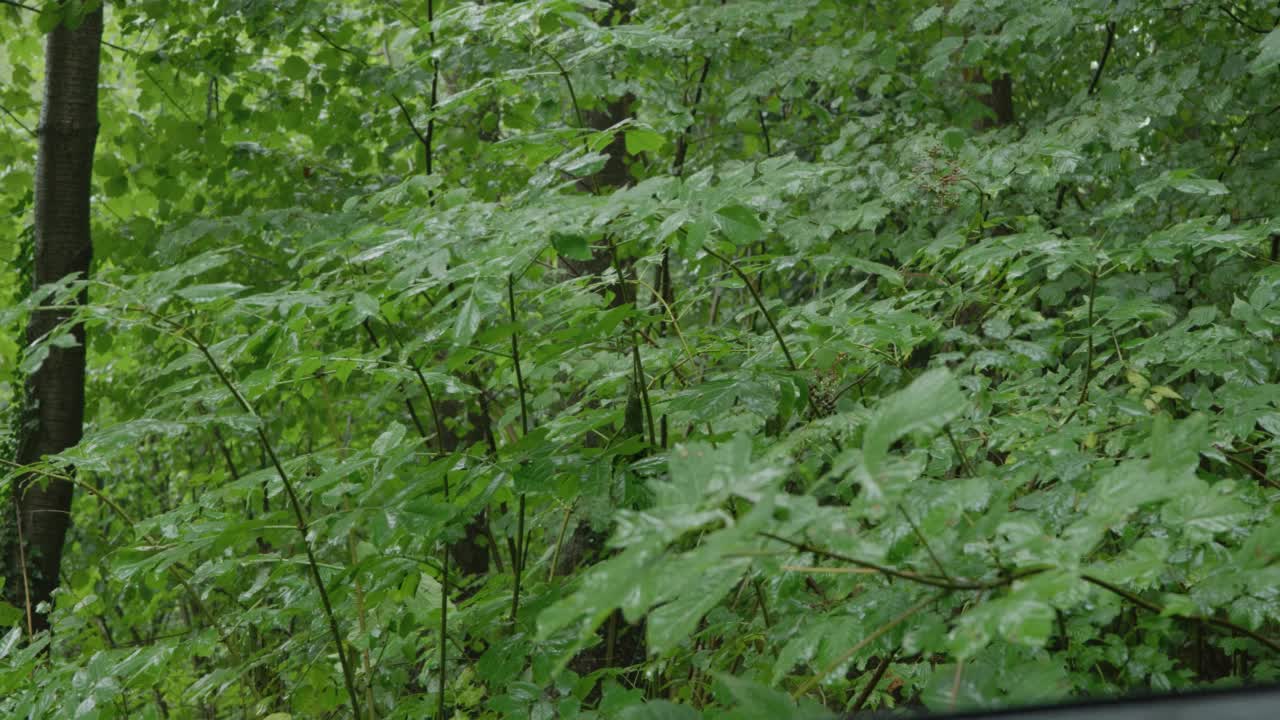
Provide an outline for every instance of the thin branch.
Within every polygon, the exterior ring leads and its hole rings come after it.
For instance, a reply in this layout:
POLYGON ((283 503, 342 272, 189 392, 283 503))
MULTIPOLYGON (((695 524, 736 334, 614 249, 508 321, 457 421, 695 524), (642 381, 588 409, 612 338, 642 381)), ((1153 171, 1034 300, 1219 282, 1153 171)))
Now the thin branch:
POLYGON ((768 127, 765 114, 763 110, 757 111, 758 119, 760 125, 765 146, 765 152, 766 156, 772 156, 772 149, 770 136, 768 131, 768 127))
POLYGON ((646 415, 649 439, 651 447, 657 447, 657 440, 651 405, 649 399, 644 371, 638 347, 638 332, 633 329, 633 340, 632 345, 633 367, 637 385, 646 415))
MULTIPOLYGON (((438 61, 432 58, 432 81, 428 112, 432 113, 428 118, 426 132, 421 131, 414 121, 407 107, 397 93, 389 93, 401 112, 406 122, 423 147, 426 172, 429 175, 433 173, 433 141, 435 122, 434 111, 438 102, 438 92, 439 72, 438 61)), ((351 56, 363 67, 368 67, 369 63, 356 51, 338 43, 323 31, 313 26, 312 31, 334 49, 351 56)), ((428 3, 429 22, 434 16, 433 3, 428 3)), ((429 33, 432 49, 435 49, 435 35, 433 29, 429 33)))
MULTIPOLYGON (((89 493, 102 502, 124 522, 127 527, 136 531, 136 522, 117 502, 97 488, 72 474, 51 471, 28 465, 24 466, 9 460, 0 458, 0 462, 10 466, 23 473, 30 473, 63 480, 89 493)), ((221 642, 233 656, 238 656, 235 647, 200 600, 199 595, 180 571, 191 573, 181 561, 167 567, 167 569, 188 594, 191 602, 197 613, 203 616, 218 633, 221 642)), ((153 545, 159 545, 160 541, 144 532, 141 536, 153 545)))
POLYGON ((752 584, 754 588, 758 606, 761 612, 762 618, 766 628, 772 627, 772 623, 759 578, 755 578, 752 584))
MULTIPOLYGON (((368 709, 368 720, 376 719, 376 706, 374 701, 370 650, 368 644, 372 639, 369 632, 365 589, 359 573, 358 533, 353 525, 347 531, 347 549, 351 564, 358 628, 361 636, 366 639, 366 646, 361 650, 362 666, 365 677, 369 679, 365 686, 368 709)), ((350 444, 352 426, 352 417, 347 415, 347 433, 340 433, 335 414, 333 397, 329 390, 329 383, 321 381, 320 386, 324 401, 324 414, 329 434, 337 444, 339 461, 344 461, 347 457, 350 444)), ((350 497, 343 496, 342 501, 343 510, 348 513, 353 513, 350 497)))
POLYGON ((694 126, 692 120, 696 120, 697 108, 701 100, 705 83, 711 64, 711 59, 708 55, 704 60, 696 88, 693 102, 690 108, 691 123, 684 130, 678 138, 672 174, 677 177, 682 177, 688 150, 689 138, 694 126))
POLYGON ((216 425, 212 425, 212 431, 233 480, 239 480, 240 476, 229 449, 216 425))
MULTIPOLYGON (((406 394, 404 401, 412 421, 421 438, 425 441, 429 437, 417 413, 416 408, 412 401, 406 394)), ((375 349, 380 348, 380 343, 369 322, 367 317, 362 322, 362 326, 375 349)), ((402 382, 399 390, 404 391, 404 387, 402 382)), ((443 448, 441 448, 441 454, 443 454, 443 448)))
POLYGON ((903 506, 899 504, 898 508, 905 519, 913 531, 921 542, 937 568, 941 577, 951 580, 943 564, 932 548, 927 539, 912 519, 903 506))
MULTIPOLYGON (((441 615, 439 628, 441 635, 439 650, 439 661, 440 665, 439 674, 439 690, 437 706, 437 716, 441 718, 447 718, 445 696, 447 677, 448 599, 449 591, 448 573, 449 569, 449 554, 447 546, 442 554, 441 565, 442 569, 441 578, 441 615)), ((449 500, 447 492, 444 499, 447 505, 449 500)))
MULTIPOLYGON (((434 172, 435 111, 440 79, 440 63, 435 57, 435 0, 426 0, 426 21, 429 25, 428 38, 431 44, 431 97, 426 120, 426 138, 413 125, 403 103, 396 96, 396 103, 422 144, 422 153, 426 161, 426 175, 434 172)), ((448 708, 444 701, 444 689, 448 687, 449 671, 449 569, 449 548, 445 545, 442 560, 443 572, 440 576, 440 664, 439 675, 440 693, 436 700, 435 711, 440 720, 448 716, 448 708)), ((438 407, 424 376, 410 356, 410 362, 419 382, 426 392, 426 400, 431 407, 431 416, 435 421, 435 431, 439 438, 440 454, 444 455, 444 429, 438 407)), ((444 489, 444 503, 449 504, 449 476, 445 472, 444 489)), ((427 199, 435 205, 435 190, 429 190, 427 199)), ((480 388, 480 397, 484 398, 484 388, 480 388)), ((521 498, 521 510, 524 510, 524 498, 521 498)))
POLYGON ((180 103, 177 101, 143 63, 137 66, 142 70, 143 74, 147 77, 173 106, 188 120, 194 123, 198 123, 197 119, 180 103))
MULTIPOLYGON (((1227 620, 1212 616, 1196 615, 1179 615, 1186 619, 1206 623, 1250 638, 1266 646, 1274 651, 1280 652, 1280 641, 1265 636, 1250 629, 1227 620)), ((1163 606, 1148 600, 1132 592, 1091 575, 1081 574, 1081 579, 1115 594, 1144 609, 1159 614, 1163 614, 1165 610, 1163 606)))
POLYGON ((832 396, 832 401, 837 400, 850 390, 862 384, 864 380, 880 367, 877 365, 873 365, 856 378, 837 390, 832 396))
POLYGON ((1089 296, 1087 311, 1087 325, 1088 329, 1087 344, 1087 354, 1084 379, 1079 400, 1077 405, 1082 407, 1088 400, 1089 386, 1092 380, 1093 365, 1095 358, 1095 349, 1093 329, 1095 300, 1098 269, 1096 264, 1091 273, 1090 279, 1089 296))
POLYGON ((897 655, 896 648, 884 657, 872 677, 863 689, 849 711, 851 715, 857 713, 865 704, 874 689, 883 677, 886 671, 897 655))
MULTIPOLYGON (((283 466, 261 422, 254 428, 262 447, 280 478, 289 500, 296 520, 296 528, 301 537, 309 568, 323 608, 335 646, 353 713, 358 715, 361 704, 356 688, 354 673, 348 660, 344 645, 344 639, 325 586, 309 535, 306 513, 296 492, 292 481, 283 466)), ((177 336, 192 344, 205 359, 222 384, 231 394, 241 408, 252 417, 258 418, 256 411, 214 357, 206 344, 188 332, 185 326, 145 308, 139 308, 146 314, 170 327, 177 336)))
POLYGON ((19 2, 16 0, 0 0, 0 5, 5 5, 25 10, 32 12, 39 13, 40 9, 36 7, 19 2))
POLYGON ((567 70, 555 56, 543 47, 537 45, 531 40, 531 44, 533 49, 537 50, 546 56, 556 66, 558 73, 564 81, 571 100, 571 104, 574 110, 578 127, 584 130, 587 126, 578 101, 571 77, 567 70))
POLYGON ((1236 15, 1226 3, 1223 3, 1218 6, 1227 16, 1237 24, 1253 33, 1262 34, 1269 34, 1269 30, 1255 26, 1236 15))
POLYGON ((552 556, 548 573, 547 582, 549 583, 554 579, 558 565, 560 556, 571 515, 577 502, 576 497, 571 505, 567 507, 564 515, 552 556))
POLYGON ((1280 489, 1280 484, 1266 476, 1265 472, 1257 468, 1245 461, 1238 458, 1233 455, 1231 450, 1215 442, 1214 447, 1218 449, 1229 462, 1243 469, 1262 483, 1274 488, 1280 489))
POLYGON ((957 663, 953 677, 950 695, 950 702, 948 707, 948 711, 954 711, 956 707, 959 690, 965 665, 965 658, 961 657, 957 663))
MULTIPOLYGON (((570 96, 571 104, 575 114, 577 125, 580 130, 586 130, 588 126, 584 119, 570 74, 557 57, 544 48, 537 45, 535 39, 526 35, 529 40, 531 49, 536 50, 547 56, 556 67, 558 72, 563 80, 570 96)), ((592 173, 586 179, 592 194, 600 194, 600 189, 596 174, 592 173)), ((583 147, 589 151, 590 147, 589 139, 584 135, 583 140, 583 147)))
POLYGON ((803 684, 792 693, 793 697, 797 698, 819 683, 851 658, 858 652, 929 605, 945 596, 945 593, 927 596, 865 637, 846 652, 803 684))
POLYGON ((318 28, 313 26, 312 28, 313 32, 333 48, 339 51, 350 55, 363 66, 369 65, 356 51, 341 45, 332 39, 323 31, 318 28))
POLYGON ((17 125, 34 139, 39 139, 39 134, 28 126, 15 114, 6 107, 0 104, 0 112, 3 112, 11 118, 17 125))
POLYGON ((511 341, 512 349, 512 355, 520 401, 522 434, 527 435, 529 431, 528 426, 528 410, 526 402, 526 389, 522 372, 518 342, 518 334, 515 329, 517 321, 514 291, 514 281, 511 275, 507 275, 508 295, 510 316, 513 326, 511 341))
POLYGON ((1243 137, 1234 143, 1230 154, 1223 168, 1219 173, 1217 177, 1218 182, 1222 182, 1227 172, 1231 167, 1235 161, 1243 147, 1244 143, 1243 137))
MULTIPOLYGON (((437 436, 437 454, 442 457, 447 454, 444 444, 445 432, 433 393, 417 361, 413 359, 412 355, 406 352, 405 357, 409 367, 416 377, 426 396, 437 436)), ((412 400, 406 396, 404 401, 416 428, 420 435, 425 441, 428 436, 419 418, 412 400)), ((374 348, 380 347, 379 342, 367 318, 362 324, 374 348)), ((394 327, 384 318, 392 340, 402 351, 406 350, 399 337, 394 331, 394 327)), ((444 489, 446 496, 449 489, 447 475, 444 481, 444 489)))
MULTIPOLYGON (((653 287, 636 276, 634 281, 639 285, 649 290, 654 298, 663 307, 680 343, 688 359, 693 362, 696 358, 683 334, 678 320, 669 301, 663 297, 663 293, 653 287)), ((669 284, 664 287, 664 291, 670 292, 669 284)), ((664 250, 664 262, 666 262, 666 250, 664 250)))
POLYGON ((124 53, 133 56, 140 54, 138 51, 117 45, 111 42, 104 40, 100 40, 101 44, 107 47, 124 53))
POLYGON ((774 333, 785 356, 791 370, 798 372, 798 368, 778 327, 748 276, 730 259, 705 246, 701 248, 710 255, 725 264, 743 280, 774 333))
POLYGON ((24 605, 28 641, 34 638, 34 619, 28 571, 28 566, 25 551, 25 541, 23 529, 23 520, 18 501, 12 503, 15 517, 19 558, 23 591, 23 607, 24 605))
POLYGON ((1100 78, 1104 69, 1110 53, 1112 49, 1115 35, 1115 23, 1109 20, 1106 24, 1106 30, 1107 34, 1103 52, 1089 86, 1087 95, 1092 95, 1096 92, 1100 78))
POLYGON ((1071 192, 1071 196, 1079 209, 1083 212, 1088 213, 1091 211, 1089 209, 1084 203, 1078 188, 1071 192))
MULTIPOLYGON (((885 575, 939 588, 945 590, 987 590, 1010 586, 1014 581, 1054 569, 1047 566, 1027 569, 991 582, 959 582, 894 569, 817 547, 805 542, 796 542, 770 533, 760 532, 761 536, 780 542, 802 551, 876 570, 885 575)), ((1221 618, 1196 614, 1180 616, 1186 619, 1212 625, 1250 638, 1280 653, 1280 642, 1243 626, 1221 618)), ((1095 576, 1081 573, 1080 579, 1106 590, 1146 610, 1160 614, 1165 613, 1165 608, 1130 591, 1095 576)), ((840 663, 852 656, 852 650, 840 663)), ((809 683, 820 681, 820 676, 809 683)), ((821 675, 829 674, 830 669, 821 675)))
POLYGON ((760 532, 761 536, 780 542, 798 550, 829 558, 876 571, 888 577, 901 579, 946 590, 985 590, 1009 586, 1014 581, 1046 571, 1049 567, 1032 568, 992 581, 963 581, 899 570, 818 547, 806 542, 795 541, 767 532, 760 532))
MULTIPOLYGON (((437 47, 434 29, 434 0, 428 0, 428 21, 430 26, 429 35, 430 45, 432 52, 432 80, 429 103, 429 109, 431 113, 428 118, 428 123, 425 143, 425 157, 426 171, 428 175, 433 174, 433 142, 435 123, 435 112, 438 102, 438 86, 440 74, 439 62, 434 53, 437 47)), ((441 671, 443 680, 444 667, 442 663, 441 671)), ((443 713, 443 706, 439 710, 443 713)))
MULTIPOLYGON (((513 554, 512 562, 513 568, 513 584, 511 618, 513 629, 518 618, 524 562, 527 546, 525 535, 526 503, 526 494, 522 492, 519 496, 518 503, 516 550, 513 554)), ((517 317, 514 292, 514 281, 512 276, 508 274, 507 283, 510 318, 513 326, 511 335, 512 355, 520 403, 522 436, 528 436, 528 409, 526 401, 526 389, 520 362, 517 326, 517 317)))
POLYGON ((789 572, 797 572, 809 574, 837 574, 841 575, 858 574, 878 574, 878 570, 866 568, 828 567, 803 566, 791 565, 781 565, 781 570, 789 572))
MULTIPOLYGON (((1264 114, 1255 113, 1250 115, 1248 119, 1238 128, 1238 133, 1239 137, 1233 145, 1232 150, 1223 168, 1216 178, 1221 182, 1239 155, 1246 141, 1249 131, 1257 119, 1261 117, 1268 117, 1280 110, 1280 105, 1272 108, 1264 114)), ((1276 253, 1273 251, 1271 260, 1276 260, 1276 253)))
POLYGON ((969 461, 967 456, 959 445, 953 434, 949 428, 944 428, 944 432, 949 441, 952 446, 953 450, 957 455, 961 463, 962 468, 968 477, 975 477, 975 472, 969 461))
POLYGON ((392 98, 399 108, 406 122, 414 134, 425 148, 429 146, 429 141, 413 120, 409 111, 397 94, 391 93, 392 98))
MULTIPOLYGON (((659 280, 656 284, 662 289, 655 294, 672 317, 672 326, 684 346, 687 354, 688 352, 679 324, 670 310, 671 306, 675 301, 675 297, 670 269, 670 246, 663 248, 662 260, 657 273, 659 280)), ((669 423, 668 416, 664 411, 659 420, 660 446, 663 450, 668 447, 669 433, 669 423)), ((666 325, 659 325, 658 331, 660 335, 666 335, 666 325)), ((636 281, 640 281, 637 273, 636 275, 636 281)))
MULTIPOLYGON (((14 468, 16 472, 27 474, 36 474, 49 478, 61 480, 79 487, 102 501, 132 529, 136 527, 136 523, 118 503, 91 484, 86 483, 75 475, 40 469, 29 465, 25 466, 11 460, 0 458, 0 462, 14 468)), ((145 536, 149 541, 156 542, 148 536, 145 536)))

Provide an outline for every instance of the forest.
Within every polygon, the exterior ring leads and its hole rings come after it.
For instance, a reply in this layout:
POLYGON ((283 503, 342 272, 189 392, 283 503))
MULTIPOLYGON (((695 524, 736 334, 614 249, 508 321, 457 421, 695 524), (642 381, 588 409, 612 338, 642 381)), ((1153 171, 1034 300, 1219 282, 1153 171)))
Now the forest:
POLYGON ((1280 274, 1280 3, 1246 0, 0 0, 0 717, 14 718, 769 720, 935 712, 1280 681, 1280 274))

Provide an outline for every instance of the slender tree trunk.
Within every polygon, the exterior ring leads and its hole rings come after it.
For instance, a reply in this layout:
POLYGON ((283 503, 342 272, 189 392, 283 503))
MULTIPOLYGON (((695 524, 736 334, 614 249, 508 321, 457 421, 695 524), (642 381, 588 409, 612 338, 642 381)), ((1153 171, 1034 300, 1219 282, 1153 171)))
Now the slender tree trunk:
MULTIPOLYGON (((44 101, 38 131, 39 140, 35 187, 35 260, 32 286, 37 287, 73 275, 87 277, 92 255, 89 208, 92 165, 98 127, 97 96, 103 12, 100 8, 85 16, 74 30, 62 24, 47 35, 44 101)), ((16 605, 27 609, 31 629, 38 632, 48 627, 47 615, 37 611, 38 604, 50 600, 58 581, 64 538, 69 523, 73 486, 68 481, 27 475, 14 485, 20 541, 6 550, 11 577, 22 578, 8 590, 16 605)), ((82 324, 73 327, 76 347, 53 347, 41 367, 28 378, 26 420, 18 430, 17 462, 25 465, 79 443, 84 411, 85 333, 82 324)), ((32 343, 52 331, 70 315, 67 311, 41 307, 34 312, 27 327, 27 341, 32 343)), ((85 302, 87 293, 80 293, 79 302, 85 302)))

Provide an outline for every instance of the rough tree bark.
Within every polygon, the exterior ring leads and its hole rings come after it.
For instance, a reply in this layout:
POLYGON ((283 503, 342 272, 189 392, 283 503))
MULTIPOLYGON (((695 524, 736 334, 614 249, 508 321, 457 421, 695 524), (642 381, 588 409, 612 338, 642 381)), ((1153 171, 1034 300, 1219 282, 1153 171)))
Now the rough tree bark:
MULTIPOLYGON (((73 275, 87 277, 92 255, 89 206, 92 165, 98 129, 97 98, 103 13, 100 7, 85 16, 73 30, 64 23, 46 36, 44 100, 38 130, 38 150, 35 180, 35 252, 33 288, 73 275)), ((13 486, 20 542, 12 542, 6 553, 10 576, 23 579, 6 589, 16 606, 26 609, 30 631, 48 629, 47 615, 37 611, 38 604, 50 600, 58 582, 64 538, 69 524, 73 487, 68 480, 27 475, 13 486)), ((53 347, 42 365, 28 378, 25 420, 18 429, 17 463, 25 465, 79 443, 84 412, 85 330, 79 323, 72 330, 76 347, 53 347)), ((38 308, 26 327, 28 344, 45 336, 70 316, 67 310, 38 308)), ((88 294, 82 291, 77 301, 85 303, 88 294)))

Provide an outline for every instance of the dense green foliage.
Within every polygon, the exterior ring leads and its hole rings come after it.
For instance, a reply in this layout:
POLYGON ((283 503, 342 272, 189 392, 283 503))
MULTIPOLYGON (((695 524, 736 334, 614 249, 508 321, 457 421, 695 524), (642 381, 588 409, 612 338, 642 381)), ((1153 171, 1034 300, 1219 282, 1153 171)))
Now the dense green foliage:
MULTIPOLYGON (((1280 8, 1269 2, 955 0, 860 3, 841 0, 588 0, 350 2, 221 0, 108 4, 95 187, 95 274, 88 280, 89 408, 84 442, 36 471, 74 475, 78 489, 50 637, 24 638, 22 608, 0 604, 0 715, 7 717, 332 717, 428 717, 444 707, 455 717, 769 718, 921 704, 933 709, 1276 679, 1280 646, 1280 462, 1270 461, 1280 427, 1280 276, 1274 244, 1280 236, 1280 8)), ((24 349, 15 340, 33 302, 74 294, 83 278, 33 294, 23 291, 43 31, 62 20, 52 2, 40 13, 0 5, 0 252, 16 261, 1 279, 0 404, 14 423, 23 379, 60 335, 24 349)))

